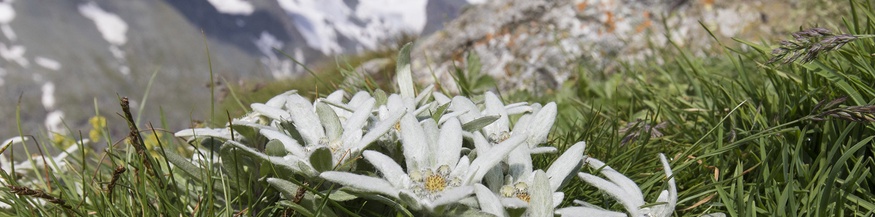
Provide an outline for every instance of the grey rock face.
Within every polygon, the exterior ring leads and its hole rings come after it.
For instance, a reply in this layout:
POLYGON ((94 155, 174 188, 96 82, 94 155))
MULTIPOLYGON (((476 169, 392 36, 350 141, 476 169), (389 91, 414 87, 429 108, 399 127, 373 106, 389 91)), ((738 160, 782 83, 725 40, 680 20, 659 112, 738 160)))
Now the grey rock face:
POLYGON ((799 1, 759 1, 753 0, 731 1, 697 1, 675 0, 670 1, 596 0, 509 0, 505 1, 489 1, 481 5, 472 5, 442 30, 420 40, 412 52, 413 69, 422 84, 432 82, 434 73, 444 87, 452 91, 457 90, 450 73, 457 66, 465 66, 464 53, 473 52, 479 55, 485 73, 498 79, 498 89, 540 91, 558 88, 565 81, 576 76, 580 67, 595 67, 592 71, 611 71, 622 62, 634 63, 646 60, 661 61, 658 57, 653 57, 654 49, 668 48, 670 41, 703 57, 719 46, 699 23, 700 21, 725 42, 730 42, 729 37, 751 37, 766 38, 787 28, 785 24, 768 24, 768 15, 797 16, 804 7, 799 1))

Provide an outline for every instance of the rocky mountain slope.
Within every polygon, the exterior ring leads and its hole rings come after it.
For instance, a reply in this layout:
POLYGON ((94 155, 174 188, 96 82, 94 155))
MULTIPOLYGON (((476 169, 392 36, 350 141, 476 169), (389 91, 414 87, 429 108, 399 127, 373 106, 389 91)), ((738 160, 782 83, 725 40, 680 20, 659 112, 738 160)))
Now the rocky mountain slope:
POLYGON ((189 120, 203 118, 209 109, 209 70, 229 81, 283 78, 291 78, 304 74, 304 69, 273 49, 278 49, 305 63, 314 63, 339 54, 351 54, 375 48, 403 34, 419 35, 433 32, 454 17, 469 2, 462 0, 433 1, 423 0, 381 0, 377 1, 339 0, 142 0, 135 1, 79 0, 46 2, 29 0, 0 0, 0 118, 0 137, 5 138, 18 134, 15 118, 16 105, 20 102, 24 133, 54 131, 65 132, 87 123, 87 118, 95 114, 95 103, 101 110, 101 114, 113 120, 118 107, 117 96, 129 96, 137 109, 153 73, 157 72, 143 112, 145 120, 157 120, 162 109, 173 127, 187 127, 189 120), (207 58, 205 44, 209 44, 210 62, 207 58))

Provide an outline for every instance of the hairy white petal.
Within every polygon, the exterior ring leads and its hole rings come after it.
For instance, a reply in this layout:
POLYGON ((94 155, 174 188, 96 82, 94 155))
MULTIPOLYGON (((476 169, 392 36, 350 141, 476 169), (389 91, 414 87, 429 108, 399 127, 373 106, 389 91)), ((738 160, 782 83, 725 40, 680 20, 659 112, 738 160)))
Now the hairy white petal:
POLYGON ((526 133, 529 134, 529 140, 528 138, 527 143, 531 148, 539 144, 546 142, 547 137, 555 121, 557 113, 557 108, 555 102, 549 103, 540 110, 533 117, 530 121, 526 130, 526 133))
POLYGON ((565 196, 563 192, 554 192, 553 195, 553 207, 554 209, 559 206, 562 202, 565 196))
POLYGON ((258 132, 269 139, 274 139, 278 140, 283 144, 284 148, 292 154, 299 157, 303 158, 307 156, 307 154, 303 147, 295 140, 293 138, 282 132, 267 129, 263 129, 258 132))
POLYGON ((484 93, 485 107, 484 115, 499 115, 499 119, 490 124, 482 129, 489 134, 496 134, 509 131, 509 124, 508 113, 505 109, 505 106, 497 96, 491 92, 484 93))
POLYGON ((264 104, 268 106, 280 109, 284 106, 288 95, 282 94, 275 96, 270 99, 266 102, 264 104))
POLYGON ((412 114, 407 114, 401 118, 400 125, 401 129, 400 130, 403 149, 403 154, 407 163, 406 167, 408 171, 418 170, 425 166, 427 161, 428 151, 427 139, 423 129, 412 114))
POLYGON ((550 146, 551 147, 539 147, 531 148, 530 150, 531 154, 543 154, 554 153, 558 152, 558 149, 550 146))
POLYGON ((287 111, 274 107, 259 103, 254 103, 250 105, 254 112, 274 120, 281 121, 285 121, 290 120, 290 115, 287 111))
POLYGON ((468 157, 466 156, 462 156, 462 157, 458 159, 458 163, 455 166, 453 170, 450 174, 450 176, 454 177, 458 177, 462 176, 468 172, 470 165, 470 161, 468 157))
MULTIPOLYGON (((212 137, 219 138, 227 140, 231 140, 231 133, 228 129, 199 128, 190 129, 182 130, 174 134, 174 136, 179 137, 196 137, 200 138, 207 137, 212 137)), ((12 139, 6 140, 2 145, 12 142, 13 143, 17 143, 23 141, 19 140, 12 141, 13 139, 20 138, 18 137, 12 139)))
POLYGON ((639 200, 635 197, 634 197, 624 189, 617 185, 599 177, 590 174, 584 173, 579 173, 578 175, 580 179, 597 188, 605 192, 623 204, 624 208, 633 216, 640 216, 639 210, 638 210, 640 206, 644 205, 644 200, 639 200))
POLYGON ((393 187, 390 183, 385 180, 378 178, 367 176, 343 172, 327 171, 320 174, 320 177, 326 180, 337 183, 355 190, 371 193, 377 193, 394 198, 398 198, 399 190, 393 187))
POLYGON ((470 99, 461 96, 457 96, 453 98, 450 106, 453 111, 460 111, 465 113, 459 116, 460 123, 466 123, 481 117, 480 111, 474 103, 470 99))
POLYGON ((526 208, 530 205, 528 203, 522 200, 515 197, 510 198, 506 198, 502 197, 500 200, 502 204, 502 206, 509 208, 526 208))
POLYGON ((415 97, 415 100, 416 104, 420 105, 424 104, 425 101, 429 101, 428 100, 432 94, 434 86, 435 85, 431 84, 420 91, 420 94, 415 97))
POLYGON ((498 197, 489 189, 481 184, 475 184, 475 193, 480 206, 480 210, 487 213, 500 217, 508 216, 504 209, 498 197))
POLYGON ((344 127, 344 131, 361 130, 366 124, 367 119, 370 117, 375 101, 372 97, 363 101, 352 115, 346 122, 344 127))
POLYGON ((628 216, 624 213, 587 207, 567 207, 556 210, 555 209, 555 213, 563 217, 590 217, 594 216, 603 217, 623 217, 628 216))
POLYGON ((461 132, 462 130, 461 125, 457 119, 452 118, 443 125, 441 129, 437 147, 431 151, 433 154, 437 155, 437 165, 456 165, 459 158, 462 146, 462 137, 461 132))
POLYGON ((542 170, 538 170, 534 172, 534 180, 530 189, 531 198, 528 211, 531 216, 552 216, 553 212, 553 192, 551 189, 549 180, 546 174, 542 170))
POLYGON ((359 108, 358 106, 365 102, 365 101, 369 99, 373 99, 368 92, 364 91, 359 91, 349 100, 348 104, 351 106, 356 107, 353 109, 357 109, 359 108))
POLYGON ((473 139, 476 152, 477 150, 477 155, 483 155, 488 152, 492 147, 492 146, 483 135, 479 132, 474 132, 473 135, 473 139))
POLYGON ((396 123, 405 115, 404 111, 389 114, 386 118, 378 123, 365 134, 353 150, 358 151, 364 149, 373 142, 393 128, 396 123))
POLYGON ((605 166, 605 163, 595 158, 590 157, 586 159, 587 163, 591 168, 596 169, 601 169, 601 174, 602 174, 613 183, 618 186, 629 195, 629 198, 636 201, 641 201, 642 205, 644 200, 644 199, 640 189, 636 183, 624 175, 618 172, 609 166, 605 166))
POLYGON ((467 112, 468 111, 454 111, 452 112, 443 114, 439 120, 438 124, 442 124, 444 123, 451 118, 456 118, 463 114, 467 112))
POLYGON ((529 151, 529 147, 525 145, 520 145, 510 152, 507 157, 506 161, 509 167, 508 170, 508 175, 517 178, 522 178, 529 177, 533 169, 533 165, 531 155, 529 151))
POLYGON ((573 172, 579 170, 582 163, 584 150, 586 146, 585 142, 579 142, 566 150, 548 169, 546 173, 550 179, 550 184, 552 191, 556 191, 561 187, 562 183, 571 178, 573 172))
POLYGON ((488 171, 499 162, 506 157, 511 150, 522 144, 525 139, 525 136, 512 136, 512 137, 497 145, 491 148, 489 152, 479 156, 472 162, 466 177, 463 181, 463 185, 472 183, 479 182, 488 171))
POLYGON ((669 177, 668 184, 668 190, 661 192, 658 201, 661 202, 666 202, 667 204, 660 206, 661 212, 655 214, 658 216, 670 216, 673 212, 676 206, 677 200, 677 189, 675 181, 672 170, 667 159, 664 154, 660 153, 659 157, 666 175, 666 177, 669 177))
POLYGON ((428 205, 430 210, 436 207, 453 203, 455 203, 464 198, 472 194, 474 190, 473 186, 460 186, 462 187, 457 187, 449 189, 439 193, 439 197, 428 205))
POLYGON ((316 114, 311 103, 306 99, 298 95, 291 95, 287 101, 286 105, 292 120, 297 130, 308 145, 314 145, 319 144, 319 141, 325 136, 323 127, 316 114))
POLYGON ((434 96, 436 102, 441 105, 452 102, 451 101, 451 99, 445 95, 439 92, 434 92, 433 94, 433 98, 434 96))
POLYGON ((336 90, 324 98, 327 101, 329 101, 337 103, 342 103, 343 98, 345 93, 345 91, 341 90, 336 90))
POLYGON ((393 160, 389 157, 381 153, 374 151, 367 150, 362 153, 365 159, 369 161, 377 170, 381 172, 384 178, 397 188, 404 188, 410 181, 407 175, 400 166, 393 160))
POLYGON ((438 156, 436 156, 438 151, 441 151, 439 145, 440 130, 435 122, 431 119, 426 119, 420 122, 427 142, 426 144, 428 153, 425 157, 426 161, 425 165, 429 165, 429 167, 438 165, 437 160, 438 156))

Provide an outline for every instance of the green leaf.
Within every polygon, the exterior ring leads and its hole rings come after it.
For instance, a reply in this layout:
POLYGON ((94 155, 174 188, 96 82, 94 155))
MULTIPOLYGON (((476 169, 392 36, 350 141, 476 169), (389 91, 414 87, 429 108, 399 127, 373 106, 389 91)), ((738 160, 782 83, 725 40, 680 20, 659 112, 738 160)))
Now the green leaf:
POLYGON ((314 150, 313 150, 309 158, 310 163, 316 170, 320 172, 327 171, 331 170, 333 166, 332 154, 329 148, 325 147, 320 147, 314 150))
POLYGON ((406 43, 400 50, 398 54, 396 66, 396 81, 399 87, 399 91, 403 97, 415 98, 414 85, 412 75, 410 60, 410 55, 411 47, 412 43, 406 43))
POLYGON ((284 145, 280 140, 274 139, 275 140, 271 140, 266 144, 265 149, 265 153, 270 156, 284 156, 290 153, 285 149, 284 145))
POLYGON ((301 187, 301 186, 295 184, 289 181, 278 178, 267 178, 266 180, 268 184, 274 188, 275 189, 281 192, 287 198, 294 198, 298 192, 301 187))
POLYGON ((484 127, 492 123, 500 118, 500 115, 493 115, 489 116, 484 116, 471 121, 466 123, 462 126, 463 130, 470 132, 478 131, 484 127))
POLYGON ((211 151, 218 152, 221 148, 224 142, 222 140, 212 137, 207 137, 202 140, 200 144, 201 144, 201 146, 206 148, 211 151))
POLYGON ((480 61, 479 57, 476 52, 468 52, 468 54, 466 58, 467 68, 466 66, 467 72, 467 76, 464 78, 470 81, 475 80, 479 77, 481 70, 482 65, 480 61))
POLYGON ((343 128, 337 115, 331 107, 324 103, 316 103, 316 112, 319 118, 323 125, 326 135, 330 140, 334 140, 340 138, 343 132, 343 128))
POLYGON ((342 187, 342 188, 332 191, 328 196, 329 199, 336 201, 347 201, 352 200, 358 198, 358 196, 352 194, 347 191, 348 187, 342 187))
POLYGON ((279 201, 278 204, 292 209, 303 216, 312 217, 316 215, 312 213, 312 211, 300 205, 287 200, 282 200, 284 201, 279 201))
POLYGON ((180 169, 192 177, 196 178, 200 177, 201 173, 204 169, 199 168, 194 164, 190 162, 188 158, 181 156, 175 152, 167 151, 165 155, 168 161, 177 166, 177 169, 180 169))
POLYGON ((447 103, 438 107, 437 108, 434 114, 432 114, 432 117, 435 122, 438 122, 442 116, 446 111, 446 110, 450 105, 452 103, 447 103))
MULTIPOLYGON (((259 129, 254 128, 254 127, 239 125, 231 125, 232 132, 236 132, 243 136, 244 138, 248 140, 254 144, 267 141, 266 138, 259 134, 259 129)), ((242 138, 235 138, 236 140, 240 140, 242 138)))
POLYGON ((379 89, 378 89, 372 93, 373 97, 375 100, 375 107, 379 107, 380 105, 384 105, 386 104, 388 100, 388 96, 387 95, 383 90, 379 89))

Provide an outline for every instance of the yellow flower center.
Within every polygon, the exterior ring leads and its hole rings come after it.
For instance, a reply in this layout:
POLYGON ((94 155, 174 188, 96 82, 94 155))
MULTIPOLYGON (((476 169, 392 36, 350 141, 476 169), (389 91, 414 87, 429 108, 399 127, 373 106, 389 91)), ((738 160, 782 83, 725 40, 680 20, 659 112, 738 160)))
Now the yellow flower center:
POLYGON ((511 197, 515 197, 526 202, 530 202, 530 195, 528 192, 528 187, 526 183, 524 182, 518 182, 512 185, 506 185, 502 186, 500 192, 502 196, 510 198, 511 197))
POLYGON ((516 197, 528 203, 529 201, 530 203, 530 195, 527 193, 518 193, 517 192, 516 197))
POLYGON ((432 193, 439 192, 443 191, 447 186, 447 180, 443 177, 437 174, 433 174, 425 178, 425 188, 428 192, 432 193))

